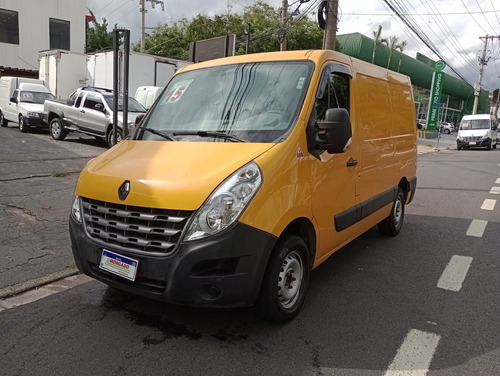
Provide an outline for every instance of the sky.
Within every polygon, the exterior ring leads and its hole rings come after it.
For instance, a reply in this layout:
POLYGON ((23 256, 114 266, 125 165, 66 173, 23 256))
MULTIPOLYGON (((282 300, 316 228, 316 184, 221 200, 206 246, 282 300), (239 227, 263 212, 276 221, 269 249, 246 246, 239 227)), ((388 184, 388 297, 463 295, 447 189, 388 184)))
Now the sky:
MULTIPOLYGON (((492 91, 500 87, 500 2, 496 0, 407 0, 403 1, 373 0, 356 1, 352 0, 339 0, 339 10, 338 35, 358 32, 371 38, 381 24, 383 37, 397 36, 399 42, 407 41, 404 53, 414 58, 418 51, 434 60, 444 59, 448 65, 444 72, 454 75, 453 70, 473 86, 478 84, 480 73, 479 58, 482 58, 486 40, 485 66, 481 81, 481 89, 492 91), (407 23, 403 22, 389 7, 387 3, 405 3, 405 9, 399 9, 407 17, 407 23), (408 27, 409 22, 421 37, 408 27), (491 35, 496 38, 484 38, 491 35), (438 51, 438 56, 432 51, 438 51)), ((156 27, 165 23, 170 24, 183 18, 191 19, 200 14, 208 16, 229 12, 242 14, 246 6, 252 5, 257 0, 146 0, 146 32, 151 32, 156 27), (153 9, 152 2, 157 3, 153 9), (165 7, 162 11, 161 1, 165 7)), ((109 25, 127 28, 131 31, 131 41, 139 44, 141 32, 140 0, 86 0, 87 6, 96 16, 99 23, 105 17, 109 25)), ((288 0, 290 13, 298 7, 301 14, 309 13, 315 20, 317 5, 321 0, 311 0, 300 4, 301 0, 288 0)), ((270 5, 276 8, 280 8, 283 0, 264 0, 270 5)))

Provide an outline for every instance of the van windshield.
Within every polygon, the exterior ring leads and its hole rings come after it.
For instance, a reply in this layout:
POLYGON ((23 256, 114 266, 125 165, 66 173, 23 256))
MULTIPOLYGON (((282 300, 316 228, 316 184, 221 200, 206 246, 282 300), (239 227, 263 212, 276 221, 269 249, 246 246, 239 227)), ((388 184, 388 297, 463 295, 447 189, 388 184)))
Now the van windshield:
POLYGON ((21 91, 19 95, 19 101, 25 103, 44 104, 45 99, 52 99, 55 97, 50 93, 41 92, 27 91, 21 91))
POLYGON ((460 127, 460 130, 465 130, 484 129, 490 129, 490 120, 488 119, 476 119, 474 120, 462 120, 460 127))
POLYGON ((134 135, 133 139, 148 140, 160 140, 232 142, 278 142, 286 137, 297 118, 307 90, 313 68, 312 62, 300 61, 281 61, 279 62, 259 62, 217 66, 184 72, 174 76, 134 135), (170 137, 161 137, 166 134, 170 137))

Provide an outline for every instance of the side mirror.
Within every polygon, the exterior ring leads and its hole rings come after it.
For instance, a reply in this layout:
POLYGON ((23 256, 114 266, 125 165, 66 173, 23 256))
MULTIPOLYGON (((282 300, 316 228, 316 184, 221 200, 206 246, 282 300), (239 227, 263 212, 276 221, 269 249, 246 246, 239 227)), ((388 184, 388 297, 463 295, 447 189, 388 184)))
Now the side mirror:
POLYGON ((345 108, 334 108, 326 110, 325 120, 317 123, 319 131, 315 135, 316 150, 326 150, 329 154, 341 153, 345 152, 348 144, 352 136, 352 130, 349 113, 345 108))
POLYGON ((138 125, 142 120, 144 118, 145 114, 142 114, 138 115, 135 119, 135 125, 138 125))
POLYGON ((17 97, 12 97, 11 96, 10 101, 17 104, 18 102, 18 101, 17 97))

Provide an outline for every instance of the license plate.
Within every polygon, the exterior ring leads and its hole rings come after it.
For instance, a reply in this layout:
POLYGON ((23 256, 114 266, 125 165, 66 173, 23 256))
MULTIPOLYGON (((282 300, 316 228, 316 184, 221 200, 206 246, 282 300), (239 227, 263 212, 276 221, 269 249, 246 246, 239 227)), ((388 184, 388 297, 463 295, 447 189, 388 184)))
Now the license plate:
POLYGON ((105 249, 103 249, 100 263, 99 268, 100 268, 114 274, 132 281, 134 281, 136 277, 138 265, 139 261, 119 254, 105 249))

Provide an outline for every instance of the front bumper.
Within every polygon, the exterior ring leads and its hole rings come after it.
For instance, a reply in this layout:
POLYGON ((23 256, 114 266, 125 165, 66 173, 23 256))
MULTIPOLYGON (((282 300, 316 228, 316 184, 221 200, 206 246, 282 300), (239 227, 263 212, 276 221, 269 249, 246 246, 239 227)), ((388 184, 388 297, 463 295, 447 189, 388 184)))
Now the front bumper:
POLYGON ((24 120, 25 124, 31 127, 43 128, 47 128, 48 127, 46 123, 44 122, 42 117, 30 117, 24 116, 24 120))
POLYGON ((486 147, 491 146, 492 142, 491 138, 486 138, 478 141, 474 140, 474 141, 465 140, 461 140, 457 138, 457 147, 486 147))
POLYGON ((115 252, 139 261, 136 281, 130 281, 100 269, 99 264, 103 249, 115 251, 112 247, 108 247, 87 235, 85 228, 70 216, 70 234, 73 253, 77 267, 85 274, 116 288, 149 298, 184 305, 211 307, 241 307, 253 305, 258 296, 269 257, 277 238, 270 234, 240 223, 221 235, 212 238, 178 244, 174 253, 168 256, 159 257, 120 250, 115 252))

